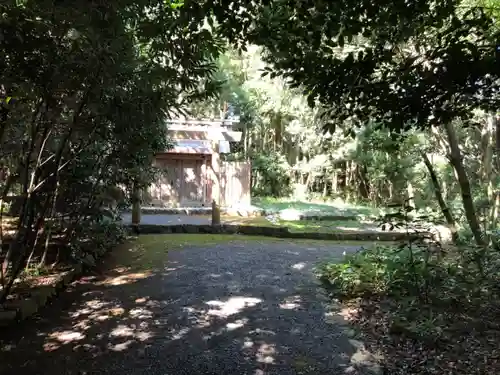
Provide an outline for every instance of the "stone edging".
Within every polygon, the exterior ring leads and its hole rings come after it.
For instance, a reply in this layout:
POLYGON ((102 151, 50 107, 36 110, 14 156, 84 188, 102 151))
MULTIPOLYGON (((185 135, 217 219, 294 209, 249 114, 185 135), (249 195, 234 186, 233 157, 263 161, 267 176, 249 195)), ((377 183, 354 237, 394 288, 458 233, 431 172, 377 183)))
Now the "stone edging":
POLYGON ((52 283, 38 287, 27 297, 11 302, 7 302, 4 306, 0 306, 0 327, 10 326, 14 323, 22 321, 36 314, 42 308, 46 305, 61 292, 72 282, 78 278, 82 273, 86 265, 91 266, 95 265, 95 262, 100 259, 112 249, 103 250, 95 255, 88 254, 80 263, 76 264, 72 269, 63 272, 57 275, 52 283))
POLYGON ((349 216, 335 215, 300 215, 299 218, 300 221, 356 221, 358 220, 358 216, 352 216, 354 215, 349 216))
POLYGON ((296 239, 328 240, 343 241, 396 241, 409 239, 407 233, 393 232, 374 232, 362 231, 343 233, 290 232, 288 228, 284 227, 249 226, 245 225, 228 225, 226 224, 214 226, 210 225, 156 225, 140 224, 137 226, 129 225, 128 227, 133 231, 140 234, 178 234, 182 233, 195 234, 236 234, 262 236, 281 238, 296 239))
MULTIPOLYGON (((194 208, 166 208, 156 207, 148 208, 144 207, 140 209, 142 214, 155 215, 184 215, 188 216, 195 215, 211 215, 212 209, 208 207, 194 208)), ((243 209, 231 208, 221 208, 221 213, 227 215, 243 217, 261 217, 271 215, 279 216, 279 212, 267 211, 262 209, 251 211, 243 209)), ((358 216, 352 215, 345 216, 343 215, 333 215, 323 214, 317 215, 301 214, 297 217, 301 221, 354 221, 358 220, 358 216)), ((130 209, 121 210, 121 213, 131 213, 130 209)))
MULTIPOLYGON (((153 207, 141 207, 141 214, 156 215, 164 214, 165 215, 211 215, 212 210, 211 207, 185 208, 175 208, 153 207)), ((243 209, 231 208, 221 208, 221 213, 231 215, 245 217, 252 217, 265 216, 269 213, 264 210, 256 210, 252 211, 243 209)), ((120 210, 120 213, 130 213, 133 211, 129 208, 125 208, 127 209, 120 210)))

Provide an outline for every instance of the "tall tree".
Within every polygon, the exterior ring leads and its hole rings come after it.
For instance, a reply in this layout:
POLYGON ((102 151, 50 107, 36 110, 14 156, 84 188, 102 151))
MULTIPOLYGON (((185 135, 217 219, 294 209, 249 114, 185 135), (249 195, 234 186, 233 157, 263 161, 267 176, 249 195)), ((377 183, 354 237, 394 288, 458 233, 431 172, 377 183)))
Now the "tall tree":
POLYGON ((327 126, 328 130, 347 121, 356 126, 375 120, 382 125, 396 131, 414 126, 420 127, 441 126, 445 130, 450 146, 450 160, 457 174, 468 221, 477 243, 483 244, 470 189, 452 121, 458 118, 472 118, 474 109, 481 108, 488 110, 497 108, 500 68, 495 51, 498 32, 493 27, 493 19, 481 8, 471 6, 464 10, 458 1, 437 2, 425 0, 409 3, 401 1, 372 4, 361 2, 356 5, 345 2, 335 3, 317 0, 298 4, 277 1, 270 5, 258 21, 253 38, 267 47, 269 53, 265 59, 273 65, 269 72, 287 77, 297 86, 303 86, 312 106, 317 99, 329 108, 328 114, 331 121, 327 126))
POLYGON ((115 0, 100 2, 74 0, 61 2, 27 0, 0 4, 0 49, 2 53, 0 64, 0 155, 2 167, 8 171, 8 177, 0 182, 2 203, 14 194, 20 198, 15 212, 19 219, 15 236, 2 258, 0 303, 5 301, 17 275, 33 252, 39 250, 41 244, 50 242, 58 224, 64 226, 64 239, 70 242, 81 237, 83 227, 99 220, 103 203, 102 194, 109 186, 122 185, 130 188, 148 184, 153 173, 151 162, 155 152, 164 151, 167 146, 165 119, 173 113, 183 110, 191 102, 210 94, 202 84, 215 70, 215 63, 222 46, 218 31, 205 23, 207 9, 220 19, 230 13, 214 1, 196 2, 192 1, 180 2, 115 0))

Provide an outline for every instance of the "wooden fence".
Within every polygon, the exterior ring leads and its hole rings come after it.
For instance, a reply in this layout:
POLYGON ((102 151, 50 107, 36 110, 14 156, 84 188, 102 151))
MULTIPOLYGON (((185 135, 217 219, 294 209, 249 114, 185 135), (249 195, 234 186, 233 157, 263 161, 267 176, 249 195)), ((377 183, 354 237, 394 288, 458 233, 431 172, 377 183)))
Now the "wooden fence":
POLYGON ((221 201, 221 206, 250 205, 251 199, 251 164, 248 160, 244 162, 224 162, 221 164, 220 175, 221 201))

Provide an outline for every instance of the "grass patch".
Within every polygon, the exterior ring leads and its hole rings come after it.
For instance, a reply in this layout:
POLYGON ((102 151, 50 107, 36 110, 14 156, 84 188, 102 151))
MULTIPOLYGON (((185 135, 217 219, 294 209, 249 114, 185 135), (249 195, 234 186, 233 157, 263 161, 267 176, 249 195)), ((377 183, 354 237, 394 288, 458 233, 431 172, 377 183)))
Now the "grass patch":
POLYGON ((117 261, 125 267, 130 267, 134 269, 155 269, 165 264, 168 257, 168 252, 180 249, 186 246, 208 246, 230 241, 230 236, 213 234, 150 234, 132 238, 129 242, 114 252, 117 256, 117 261))
POLYGON ((270 221, 264 217, 252 217, 246 218, 225 216, 227 217, 222 217, 222 221, 227 224, 272 227, 287 227, 291 232, 308 233, 337 233, 357 231, 368 231, 379 230, 377 223, 372 221, 364 220, 355 221, 353 220, 341 220, 337 221, 319 220, 309 220, 291 221, 279 220, 275 222, 270 221))
POLYGON ((221 220, 224 224, 243 225, 255 226, 274 227, 278 227, 281 225, 273 223, 264 217, 261 216, 253 217, 226 216, 221 216, 221 220))
POLYGON ((313 212, 319 214, 323 214, 353 216, 359 215, 363 216, 378 215, 379 210, 371 207, 351 204, 338 200, 324 202, 318 201, 310 201, 289 199, 265 197, 263 198, 253 198, 252 204, 262 209, 272 211, 280 211, 286 209, 294 209, 301 212, 313 212))
POLYGON ((120 254, 120 261, 124 266, 135 267, 142 267, 151 268, 160 266, 166 262, 170 251, 178 251, 185 247, 209 247, 215 245, 227 243, 243 243, 248 242, 271 243, 292 243, 296 244, 326 246, 347 245, 359 246, 366 245, 366 242, 360 241, 333 241, 313 240, 305 239, 295 240, 262 236, 251 236, 218 234, 162 234, 158 235, 142 235, 133 239, 114 253, 120 254))
POLYGON ((156 248, 155 252, 160 248, 167 251, 162 252, 165 253, 172 250, 178 250, 187 246, 191 247, 216 245, 221 243, 242 242, 281 242, 311 244, 311 243, 335 245, 338 244, 345 244, 366 245, 366 241, 332 241, 305 239, 290 239, 262 236, 222 234, 181 234, 167 234, 141 235, 130 242, 133 244, 139 244, 142 246, 156 248))
POLYGON ((288 227, 291 232, 324 233, 334 233, 356 231, 372 231, 378 228, 377 224, 369 221, 354 221, 350 220, 342 221, 312 221, 307 220, 303 221, 281 221, 279 225, 288 227))

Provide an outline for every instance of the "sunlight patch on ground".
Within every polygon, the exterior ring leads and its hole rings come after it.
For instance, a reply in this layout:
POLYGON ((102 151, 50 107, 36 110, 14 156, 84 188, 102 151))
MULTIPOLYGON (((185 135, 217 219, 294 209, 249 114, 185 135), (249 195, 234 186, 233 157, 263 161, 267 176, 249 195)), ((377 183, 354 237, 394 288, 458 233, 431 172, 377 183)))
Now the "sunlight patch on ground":
POLYGON ((86 335, 78 331, 64 330, 66 331, 57 331, 50 334, 48 338, 48 341, 44 343, 43 348, 44 351, 49 352, 54 351, 58 349, 63 345, 78 342, 86 338, 86 335))
POLYGON ((73 328, 78 330, 85 331, 89 329, 97 322, 102 322, 112 318, 115 318, 124 314, 125 310, 119 307, 114 308, 110 308, 98 310, 91 313, 90 314, 81 310, 74 314, 73 317, 77 318, 82 315, 86 315, 86 317, 81 317, 84 319, 81 319, 73 325, 73 328))
POLYGON ((381 373, 381 369, 379 364, 382 358, 380 355, 371 353, 365 349, 364 344, 360 342, 356 342, 355 344, 351 343, 356 349, 355 353, 350 357, 351 366, 350 366, 343 372, 346 374, 368 373, 379 374, 381 373))
POLYGON ((282 309, 290 310, 294 310, 300 308, 302 301, 302 300, 301 296, 297 295, 285 298, 284 301, 278 306, 282 309))
MULTIPOLYGON (((187 314, 187 318, 189 322, 189 327, 183 327, 179 329, 169 329, 167 341, 173 341, 183 339, 192 329, 204 329, 208 328, 215 322, 222 318, 226 318, 242 312, 246 308, 256 306, 263 301, 261 299, 249 297, 232 297, 225 301, 215 300, 205 302, 209 309, 200 309, 189 306, 182 307, 182 311, 187 314)), ((242 318, 231 322, 227 322, 223 327, 207 334, 202 337, 205 341, 228 332, 237 330, 243 328, 248 322, 248 318, 242 318)), ((168 324, 168 320, 162 321, 157 319, 152 322, 156 326, 168 324)))
POLYGON ((250 331, 249 334, 261 335, 265 335, 274 336, 277 334, 274 331, 262 329, 261 328, 257 328, 257 329, 250 331))
POLYGON ((132 273, 118 276, 114 277, 112 276, 107 278, 103 281, 96 283, 96 285, 100 285, 115 286, 133 283, 151 276, 153 274, 150 272, 138 272, 136 273, 132 273))
POLYGON ((116 352, 121 352, 127 350, 131 344, 132 345, 135 341, 136 340, 131 340, 129 339, 124 342, 116 344, 108 344, 107 346, 108 350, 110 350, 116 352))
POLYGON ((261 343, 257 350, 255 357, 256 357, 256 361, 262 363, 271 364, 275 362, 275 358, 274 357, 276 353, 276 348, 274 344, 261 343))
POLYGON ((67 344, 73 345, 75 351, 79 348, 85 348, 86 351, 98 349, 93 342, 87 343, 82 343, 82 340, 88 341, 87 332, 92 328, 105 321, 117 320, 116 326, 109 331, 96 334, 95 338, 98 340, 104 340, 108 339, 107 349, 111 351, 124 351, 135 342, 143 342, 149 340, 154 336, 150 329, 150 324, 146 320, 153 319, 153 312, 147 308, 149 305, 160 306, 147 297, 135 298, 135 302, 143 305, 134 307, 129 310, 116 303, 116 301, 109 301, 98 299, 94 299, 84 302, 81 307, 69 313, 69 317, 73 322, 72 329, 52 332, 47 335, 45 342, 43 346, 44 351, 54 351, 67 344), (120 341, 116 344, 116 338, 120 341))
POLYGON ((215 300, 206 302, 206 304, 212 307, 206 314, 219 317, 227 317, 236 314, 240 312, 244 309, 248 307, 253 307, 262 302, 262 300, 257 298, 247 297, 233 297, 225 301, 215 300))
POLYGON ((120 324, 110 332, 109 337, 131 337, 140 341, 144 341, 154 336, 151 332, 145 331, 145 329, 148 329, 148 324, 143 322, 138 326, 134 325, 128 326, 130 325, 120 324))
POLYGON ((295 264, 291 266, 291 268, 297 270, 301 270, 305 268, 306 266, 307 265, 303 262, 302 262, 295 264))
POLYGON ((131 309, 129 313, 130 317, 140 319, 151 319, 153 316, 153 312, 145 308, 140 308, 142 307, 131 309))
POLYGON ((241 318, 243 319, 239 319, 234 322, 230 322, 226 324, 226 326, 216 331, 211 332, 203 336, 203 340, 207 341, 217 336, 220 336, 228 332, 234 331, 242 328, 245 327, 249 320, 248 318, 241 318))
POLYGON ((247 325, 248 319, 246 318, 242 319, 239 319, 234 322, 230 323, 227 323, 226 326, 227 331, 232 331, 243 327, 246 323, 247 325))
POLYGON ((358 312, 358 309, 353 307, 345 307, 340 310, 339 315, 343 317, 343 318, 348 321, 353 319, 358 312))
POLYGON ((60 332, 56 332, 52 333, 49 337, 58 341, 64 344, 75 341, 78 341, 83 339, 86 337, 82 333, 73 331, 64 331, 60 332))
POLYGON ((181 329, 180 330, 171 332, 172 333, 171 340, 179 340, 183 338, 190 330, 191 329, 186 327, 181 329))
POLYGON ((134 325, 135 326, 130 326, 123 324, 119 325, 110 332, 109 337, 112 338, 125 338, 126 340, 122 342, 118 343, 109 343, 107 346, 108 349, 112 351, 123 351, 127 349, 132 344, 136 342, 144 342, 150 339, 154 336, 151 332, 144 330, 148 328, 148 324, 143 322, 138 328, 134 325))
POLYGON ((249 349, 253 347, 254 345, 254 343, 251 338, 247 337, 245 337, 243 341, 242 349, 249 349))
POLYGON ((358 311, 356 308, 347 306, 348 307, 342 307, 338 309, 334 309, 333 311, 326 312, 324 315, 326 322, 330 324, 344 324, 352 319, 356 315, 358 311))
POLYGON ((85 316, 90 319, 96 319, 104 313, 107 313, 111 307, 111 303, 109 302, 98 300, 93 300, 85 302, 84 307, 74 312, 70 313, 70 318, 75 319, 85 316))
POLYGON ((135 331, 131 328, 125 325, 119 325, 111 331, 110 336, 113 337, 124 337, 133 336, 134 332, 135 331))

